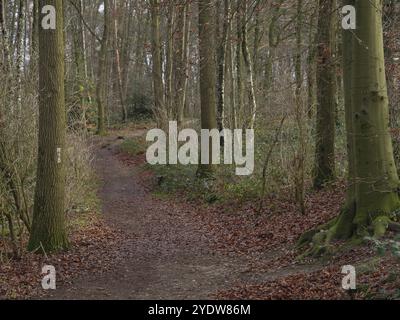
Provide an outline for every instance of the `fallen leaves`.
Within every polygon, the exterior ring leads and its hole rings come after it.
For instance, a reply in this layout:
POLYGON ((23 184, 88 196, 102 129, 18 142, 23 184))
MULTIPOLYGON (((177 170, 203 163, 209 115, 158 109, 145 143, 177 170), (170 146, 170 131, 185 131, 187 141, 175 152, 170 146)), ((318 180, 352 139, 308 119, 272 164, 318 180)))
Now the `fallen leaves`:
POLYGON ((125 241, 126 237, 120 230, 116 230, 106 225, 102 219, 96 214, 91 214, 90 221, 84 228, 77 229, 72 231, 70 236, 71 242, 71 246, 70 251, 46 257, 34 254, 24 253, 22 257, 17 260, 10 260, 0 264, 0 299, 18 299, 37 298, 45 295, 46 293, 41 286, 42 277, 41 272, 43 265, 51 265, 55 266, 57 273, 57 285, 61 285, 70 283, 79 276, 85 273, 89 273, 101 274, 110 271, 114 263, 123 258, 117 249, 125 241))

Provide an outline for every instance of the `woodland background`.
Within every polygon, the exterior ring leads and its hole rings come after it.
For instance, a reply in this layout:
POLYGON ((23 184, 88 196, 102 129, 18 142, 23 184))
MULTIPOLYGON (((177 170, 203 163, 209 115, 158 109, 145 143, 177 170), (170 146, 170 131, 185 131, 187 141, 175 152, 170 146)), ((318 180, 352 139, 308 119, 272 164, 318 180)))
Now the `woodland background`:
MULTIPOLYGON (((65 209, 68 233, 76 234, 84 226, 98 235, 95 244, 109 231, 93 212, 100 212, 97 191, 100 185, 92 166, 96 145, 92 136, 105 137, 116 134, 122 141, 118 151, 136 159, 142 157, 147 147, 143 135, 132 137, 129 132, 157 127, 165 128, 169 120, 176 120, 181 127, 202 128, 205 124, 221 128, 254 128, 256 132, 256 170, 251 177, 236 177, 232 167, 221 166, 214 171, 212 180, 198 179, 198 168, 190 166, 143 168, 151 173, 155 193, 196 201, 220 212, 227 208, 250 215, 249 220, 269 219, 281 210, 279 203, 296 218, 291 223, 304 222, 304 227, 293 234, 284 234, 295 241, 304 232, 338 214, 344 199, 343 191, 347 188, 348 166, 343 62, 342 3, 335 0, 224 0, 212 1, 170 0, 123 0, 95 1, 54 1, 63 14, 64 74, 66 126, 65 183, 65 209), (204 109, 205 98, 211 107, 204 109)), ((39 59, 39 8, 42 4, 37 0, 0 0, 0 182, 0 263, 5 268, 0 275, 6 275, 17 257, 27 263, 26 248, 31 229, 38 164, 39 96, 38 84, 40 71, 47 68, 39 59)), ((390 126, 396 165, 400 169, 400 27, 400 7, 396 0, 384 0, 383 5, 383 29, 390 126)), ((373 242, 382 249, 399 242, 373 242)), ((252 240, 252 230, 239 231, 238 245, 246 231, 252 240)), ((5 289, 11 282, 4 276, 0 283, 5 289)), ((278 225, 291 217, 286 214, 278 225)), ((228 217, 224 223, 233 223, 228 217)), ((8 288, 3 295, 10 296, 8 288)))

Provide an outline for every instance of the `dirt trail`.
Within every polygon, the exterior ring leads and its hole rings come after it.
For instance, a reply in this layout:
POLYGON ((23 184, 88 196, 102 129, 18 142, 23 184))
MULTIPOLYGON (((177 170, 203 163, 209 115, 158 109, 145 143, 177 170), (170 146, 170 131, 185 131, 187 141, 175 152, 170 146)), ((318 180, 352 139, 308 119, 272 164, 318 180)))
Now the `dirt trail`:
POLYGON ((298 272, 294 269, 269 274, 251 275, 246 271, 246 262, 243 257, 226 257, 215 254, 211 249, 208 235, 202 232, 198 222, 193 221, 191 209, 155 198, 144 189, 135 178, 135 169, 125 165, 116 158, 118 141, 117 137, 103 138, 96 150, 95 165, 97 173, 103 181, 99 196, 103 204, 102 211, 107 222, 131 235, 123 249, 124 258, 122 262, 114 266, 113 272, 97 276, 88 274, 76 279, 72 285, 64 286, 60 285, 56 292, 52 294, 51 299, 206 299, 217 290, 230 288, 236 281, 252 278, 256 280, 273 278, 298 272))

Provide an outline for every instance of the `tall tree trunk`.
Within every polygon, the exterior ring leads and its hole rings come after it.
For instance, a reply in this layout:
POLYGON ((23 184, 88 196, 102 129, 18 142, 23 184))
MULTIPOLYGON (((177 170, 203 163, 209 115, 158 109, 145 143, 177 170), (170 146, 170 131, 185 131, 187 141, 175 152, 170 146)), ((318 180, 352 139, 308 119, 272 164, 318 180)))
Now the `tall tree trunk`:
POLYGON ((168 118, 171 120, 173 112, 173 92, 172 88, 173 82, 173 73, 174 65, 173 61, 174 41, 174 36, 175 14, 175 6, 174 1, 170 1, 168 6, 167 21, 167 34, 165 54, 166 58, 165 65, 165 98, 168 118))
POLYGON ((253 71, 253 64, 248 45, 247 18, 248 14, 248 6, 247 1, 242 1, 242 19, 241 23, 242 33, 242 47, 244 64, 246 72, 247 87, 248 99, 250 106, 250 114, 245 124, 246 128, 253 128, 255 123, 257 110, 257 105, 255 93, 255 85, 253 71))
POLYGON ((109 40, 109 8, 110 10, 109 0, 104 0, 104 8, 103 17, 104 21, 103 34, 101 41, 101 46, 99 54, 98 65, 98 76, 96 88, 96 97, 97 101, 98 113, 97 134, 102 135, 106 134, 106 123, 105 125, 106 117, 105 108, 106 102, 107 70, 108 70, 107 65, 108 65, 107 52, 109 40))
POLYGON ((6 11, 6 1, 4 0, 0 0, 0 24, 1 42, 3 50, 3 57, 1 66, 3 71, 5 75, 8 75, 11 68, 10 61, 10 56, 9 37, 9 33, 7 27, 5 9, 6 11))
POLYGON ((39 36, 39 142, 37 177, 32 228, 28 247, 29 251, 51 252, 63 250, 69 247, 65 227, 65 209, 64 204, 65 190, 64 186, 65 182, 65 143, 66 125, 64 83, 64 50, 63 27, 63 11, 62 0, 40 0, 39 5, 40 12, 44 5, 53 5, 56 10, 56 30, 45 30, 40 27, 39 36))
POLYGON ((226 52, 227 44, 228 30, 230 22, 230 4, 228 0, 224 0, 224 12, 223 19, 222 31, 220 30, 221 10, 222 3, 218 2, 217 7, 218 8, 216 18, 217 32, 218 36, 217 61, 218 66, 217 89, 218 100, 217 101, 217 122, 218 128, 221 132, 224 128, 225 108, 225 80, 226 52))
POLYGON ((278 23, 281 12, 281 7, 284 1, 285 0, 278 0, 277 3, 273 3, 271 6, 272 15, 271 20, 268 26, 268 52, 267 56, 265 60, 265 68, 264 85, 263 87, 267 102, 267 108, 270 100, 270 96, 271 90, 273 86, 273 69, 275 61, 276 55, 277 47, 280 41, 280 34, 278 28, 278 23))
MULTIPOLYGON (((214 10, 214 0, 198 0, 199 20, 199 42, 200 64, 200 88, 201 110, 201 129, 217 129, 216 114, 216 71, 215 50, 214 37, 210 36, 214 30, 213 24, 214 10)), ((210 140, 209 157, 209 165, 200 165, 198 171, 198 177, 207 177, 212 176, 213 172, 212 159, 212 146, 210 140)))
POLYGON ((396 134, 393 140, 394 144, 394 149, 396 164, 399 164, 400 154, 400 145, 398 128, 400 123, 400 107, 398 101, 399 84, 396 80, 400 68, 397 61, 393 60, 400 47, 398 40, 400 16, 400 8, 395 0, 384 0, 384 16, 383 20, 384 24, 384 40, 385 56, 387 75, 387 79, 389 102, 390 126, 396 134))
POLYGON ((73 48, 76 72, 76 82, 74 88, 74 92, 76 96, 73 107, 70 112, 69 119, 68 118, 70 124, 74 129, 81 130, 86 129, 86 121, 85 98, 87 75, 86 69, 85 44, 83 25, 81 17, 83 12, 82 4, 82 0, 73 0, 74 6, 76 7, 76 11, 73 22, 73 48))
POLYGON ((236 31, 237 35, 236 54, 236 90, 237 94, 236 113, 236 117, 237 127, 242 126, 243 124, 242 118, 242 113, 244 105, 244 97, 243 93, 244 89, 243 76, 243 67, 242 40, 243 34, 241 24, 242 26, 241 15, 238 13, 241 12, 241 0, 237 0, 236 8, 237 12, 236 17, 236 25, 237 29, 236 31))
POLYGON ((394 160, 392 143, 388 125, 389 124, 387 86, 385 72, 382 21, 382 0, 373 0, 369 1, 356 1, 356 8, 358 23, 356 34, 358 41, 353 41, 352 80, 352 111, 354 142, 356 203, 353 224, 357 227, 356 231, 361 232, 366 225, 374 224, 376 235, 380 235, 382 226, 379 220, 382 216, 391 214, 395 210, 399 208, 400 204, 398 192, 400 184, 394 160))
POLYGON ((303 78, 302 69, 302 36, 303 14, 303 0, 297 0, 297 13, 296 36, 296 45, 295 66, 296 85, 295 94, 296 105, 295 114, 299 135, 299 139, 298 146, 295 157, 295 189, 296 201, 299 206, 301 213, 305 215, 305 194, 304 190, 305 178, 305 157, 306 147, 304 123, 304 111, 302 97, 303 78))
POLYGON ((130 14, 132 11, 131 2, 126 0, 124 7, 124 11, 126 12, 124 20, 122 37, 121 52, 121 62, 124 67, 122 70, 123 98, 126 102, 128 91, 129 83, 129 79, 131 74, 130 69, 131 62, 130 55, 132 47, 132 41, 130 41, 131 27, 133 19, 132 15, 130 14))
MULTIPOLYGON (((342 53, 343 59, 342 63, 343 75, 343 87, 345 107, 345 115, 348 163, 348 187, 346 197, 345 209, 340 217, 338 221, 337 233, 337 237, 342 238, 350 237, 353 232, 353 225, 352 221, 354 217, 355 210, 356 184, 356 178, 355 161, 356 157, 355 148, 356 144, 354 132, 353 119, 352 85, 353 63, 353 58, 354 54, 353 49, 354 36, 351 31, 343 30, 342 33, 342 53)), ((355 0, 343 0, 343 5, 355 5, 355 0)))
POLYGON ((153 85, 155 104, 155 111, 157 115, 162 117, 161 119, 157 119, 163 123, 167 119, 163 119, 165 103, 164 102, 163 84, 162 77, 162 60, 161 55, 160 32, 160 4, 159 0, 150 0, 151 10, 151 15, 152 45, 152 52, 153 66, 152 70, 153 76, 153 85))
POLYGON ((39 0, 33 0, 32 17, 32 21, 31 40, 31 56, 35 57, 35 53, 36 55, 38 51, 38 44, 39 24, 39 13, 38 9, 39 5, 39 0))
POLYGON ((368 235, 382 236, 388 228, 396 228, 400 226, 390 220, 392 214, 400 208, 399 189, 400 183, 394 161, 392 143, 388 125, 389 119, 387 89, 385 73, 382 22, 382 0, 361 1, 343 0, 344 5, 354 5, 357 13, 357 29, 344 31, 343 38, 344 74, 347 134, 348 138, 349 174, 349 185, 346 204, 338 218, 333 220, 324 226, 308 232, 301 237, 299 245, 312 239, 313 244, 312 253, 317 254, 329 248, 329 243, 335 239, 363 238, 368 235))
POLYGON ((314 116, 317 103, 316 88, 316 70, 317 42, 318 32, 315 31, 318 18, 318 10, 317 8, 312 16, 309 32, 309 50, 307 60, 307 94, 308 98, 307 105, 308 108, 307 113, 309 119, 311 120, 314 116))
POLYGON ((336 27, 336 9, 335 0, 322 0, 319 2, 318 37, 317 42, 318 46, 317 63, 317 81, 318 85, 317 94, 317 114, 316 153, 315 168, 314 187, 319 188, 335 179, 335 129, 336 107, 336 65, 335 61, 336 49, 335 41, 336 35, 335 31, 336 27))
POLYGON ((113 43, 114 47, 115 61, 117 76, 117 81, 118 91, 122 112, 122 121, 125 122, 128 120, 128 116, 126 107, 125 102, 123 87, 123 78, 121 64, 121 58, 119 44, 119 36, 118 19, 117 14, 118 16, 118 10, 116 0, 113 0, 113 38, 114 36, 113 43))
MULTIPOLYGON (((237 109, 236 96, 235 92, 236 92, 235 88, 236 82, 235 73, 234 50, 234 42, 230 39, 227 48, 227 64, 229 76, 230 84, 230 92, 229 96, 230 98, 230 124, 231 128, 238 128, 237 109)), ((232 37, 233 27, 232 28, 233 22, 231 18, 229 25, 229 38, 233 38, 232 37)))
POLYGON ((17 77, 17 82, 20 83, 21 74, 23 67, 24 59, 23 50, 24 50, 23 46, 24 40, 23 42, 25 18, 24 3, 25 0, 19 0, 18 15, 17 25, 16 40, 16 45, 15 49, 16 53, 17 71, 18 73, 16 79, 17 77))
POLYGON ((187 81, 188 39, 189 35, 190 21, 188 18, 188 3, 184 2, 177 10, 177 15, 176 40, 174 44, 175 49, 174 52, 175 60, 174 64, 175 78, 175 97, 174 102, 176 110, 176 118, 180 127, 182 125, 184 118, 184 113, 186 101, 187 81))

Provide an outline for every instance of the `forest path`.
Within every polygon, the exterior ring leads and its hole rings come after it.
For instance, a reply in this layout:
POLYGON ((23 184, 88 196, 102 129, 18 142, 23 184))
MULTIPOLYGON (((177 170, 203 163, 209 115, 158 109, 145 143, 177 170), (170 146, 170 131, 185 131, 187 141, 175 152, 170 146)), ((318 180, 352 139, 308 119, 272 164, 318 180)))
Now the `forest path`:
MULTIPOLYGON (((249 273, 246 258, 238 256, 228 257, 215 254, 211 248, 208 235, 201 231, 200 221, 194 221, 191 209, 168 201, 155 198, 139 184, 134 167, 127 166, 117 158, 118 146, 121 142, 116 135, 99 139, 96 144, 95 168, 103 183, 98 193, 103 205, 102 210, 107 223, 125 232, 130 237, 118 250, 122 250, 123 260, 115 265, 113 271, 99 276, 90 274, 84 275, 74 281, 72 285, 59 285, 56 291, 51 295, 51 299, 198 299, 203 300, 209 298, 211 294, 219 290, 231 288, 238 280, 256 281, 273 279, 299 272, 296 268, 282 269, 275 272, 260 274, 249 273)), ((304 266, 302 271, 314 271, 312 266, 304 266)), ((266 255, 265 259, 273 258, 266 255)))

